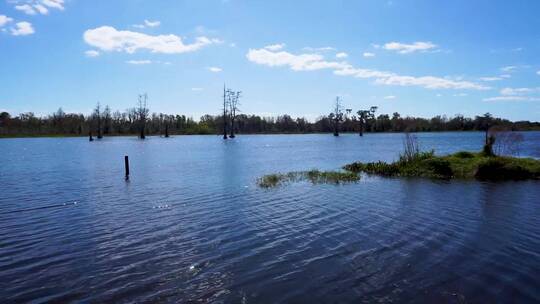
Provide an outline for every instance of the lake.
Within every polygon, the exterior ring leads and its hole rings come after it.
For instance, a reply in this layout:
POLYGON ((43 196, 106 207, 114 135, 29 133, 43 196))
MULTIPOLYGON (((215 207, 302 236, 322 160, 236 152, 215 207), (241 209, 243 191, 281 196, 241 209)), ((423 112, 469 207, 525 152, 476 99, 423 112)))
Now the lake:
MULTIPOLYGON (((236 139, 224 141, 218 136, 177 136, 170 138, 151 137, 144 141, 131 137, 113 137, 91 142, 84 138, 0 139, 0 299, 4 302, 154 302, 289 303, 358 302, 538 303, 540 296, 540 181, 492 182, 384 178, 364 176, 358 183, 337 186, 296 183, 273 189, 258 189, 255 178, 270 173, 312 169, 337 169, 351 161, 395 161, 402 149, 403 134, 332 135, 240 135, 236 139), (124 180, 124 155, 129 155, 131 168, 130 181, 124 180)), ((482 148, 484 134, 479 132, 417 133, 421 147, 442 154, 463 150, 476 151, 482 148)), ((520 155, 540 158, 540 132, 525 132, 520 155)))

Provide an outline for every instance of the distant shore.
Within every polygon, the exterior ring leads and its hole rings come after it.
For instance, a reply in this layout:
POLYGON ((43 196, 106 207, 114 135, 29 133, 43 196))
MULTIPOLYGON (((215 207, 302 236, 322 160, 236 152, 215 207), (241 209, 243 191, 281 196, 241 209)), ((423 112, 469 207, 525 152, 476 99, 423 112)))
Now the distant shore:
MULTIPOLYGON (((88 138, 88 135, 70 134, 0 134, 0 139, 21 138, 88 138)), ((327 135, 331 136, 332 132, 268 132, 264 133, 238 133, 237 136, 250 135, 313 135, 317 134, 322 135, 327 135)), ((484 132, 479 130, 442 130, 440 131, 425 131, 409 132, 412 133, 467 133, 484 132)), ((196 135, 217 136, 222 136, 222 134, 196 133, 180 133, 176 134, 169 134, 170 137, 179 136, 192 136, 196 135)), ((376 134, 403 134, 408 132, 387 131, 385 132, 365 132, 363 136, 368 136, 376 134)), ((109 134, 103 136, 105 137, 136 137, 139 135, 135 133, 131 134, 109 134)), ((357 132, 341 132, 340 135, 356 135, 360 137, 357 132)), ((146 137, 164 137, 164 134, 147 134, 146 137)), ((513 132, 540 132, 540 130, 516 130, 513 132)), ((94 139, 96 139, 94 134, 94 139)))

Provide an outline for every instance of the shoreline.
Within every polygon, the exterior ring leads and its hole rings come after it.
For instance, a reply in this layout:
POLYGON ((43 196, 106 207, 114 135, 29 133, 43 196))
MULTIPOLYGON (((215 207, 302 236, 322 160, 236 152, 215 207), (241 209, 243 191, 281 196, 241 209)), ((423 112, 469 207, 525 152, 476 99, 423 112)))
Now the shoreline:
MULTIPOLYGON (((68 134, 46 134, 12 135, 0 134, 0 139, 14 139, 37 138, 88 138, 88 135, 68 134)), ((363 136, 368 136, 376 134, 403 134, 407 133, 416 134, 431 133, 435 134, 446 133, 482 133, 485 131, 479 130, 447 130, 443 131, 437 131, 399 132, 365 132, 363 136)), ((332 132, 307 132, 303 133, 299 132, 293 132, 289 133, 281 132, 276 133, 236 133, 237 136, 251 135, 325 135, 332 136, 332 132)), ((221 136, 224 134, 207 134, 187 133, 185 134, 169 134, 170 137, 181 136, 221 136)), ((104 138, 111 137, 137 137, 139 134, 113 134, 104 136, 104 138)), ((507 131, 510 132, 540 132, 540 130, 516 130, 514 131, 507 131)), ((357 132, 341 132, 340 135, 356 135, 360 137, 357 132)), ((146 137, 164 137, 164 135, 158 134, 147 134, 146 137)), ((94 140, 99 141, 95 137, 94 140)))

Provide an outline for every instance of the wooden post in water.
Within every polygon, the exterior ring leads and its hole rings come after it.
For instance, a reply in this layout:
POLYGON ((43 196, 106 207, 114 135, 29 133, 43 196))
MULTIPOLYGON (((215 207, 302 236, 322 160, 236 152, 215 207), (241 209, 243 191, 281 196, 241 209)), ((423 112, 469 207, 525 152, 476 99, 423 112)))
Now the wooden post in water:
POLYGON ((127 155, 124 157, 125 163, 125 176, 126 180, 129 179, 129 159, 127 155))

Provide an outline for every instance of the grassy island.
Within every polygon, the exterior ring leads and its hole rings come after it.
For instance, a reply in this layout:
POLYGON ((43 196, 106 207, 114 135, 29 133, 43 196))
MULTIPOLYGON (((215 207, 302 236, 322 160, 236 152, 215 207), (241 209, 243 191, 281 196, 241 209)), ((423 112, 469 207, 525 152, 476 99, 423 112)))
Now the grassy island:
POLYGON ((417 177, 435 179, 470 179, 499 181, 506 180, 513 180, 540 179, 540 160, 496 155, 493 152, 494 137, 487 137, 483 151, 476 153, 463 151, 448 155, 442 156, 435 155, 434 151, 420 152, 416 137, 406 133, 404 144, 404 150, 397 161, 390 163, 380 161, 367 163, 357 162, 345 165, 342 171, 320 171, 316 170, 274 174, 266 175, 258 179, 257 183, 260 187, 267 188, 279 186, 290 182, 309 181, 314 184, 327 183, 337 184, 355 182, 360 179, 360 173, 373 174, 389 177, 417 177))
POLYGON ((453 178, 466 179, 493 180, 509 180, 540 179, 540 161, 535 159, 498 156, 489 156, 482 153, 460 152, 445 156, 437 156, 432 152, 422 152, 409 159, 402 157, 397 161, 392 163, 380 162, 363 163, 359 162, 352 163, 344 166, 345 170, 356 173, 364 172, 365 173, 386 176, 409 177, 420 177, 440 179, 449 179, 453 178))

